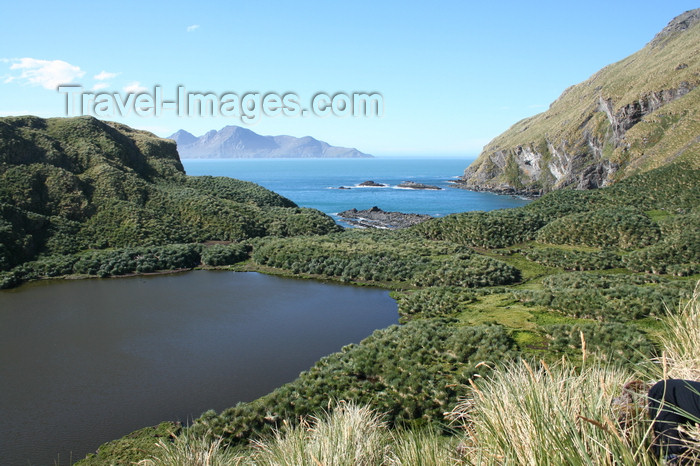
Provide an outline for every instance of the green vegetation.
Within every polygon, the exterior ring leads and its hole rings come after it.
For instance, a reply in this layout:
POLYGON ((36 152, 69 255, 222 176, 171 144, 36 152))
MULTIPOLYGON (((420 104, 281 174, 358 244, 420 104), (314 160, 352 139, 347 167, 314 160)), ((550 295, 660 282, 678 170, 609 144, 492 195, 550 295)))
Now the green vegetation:
POLYGON ((344 281, 356 281, 407 284, 417 286, 489 286, 513 283, 521 277, 518 270, 502 262, 478 254, 460 245, 424 240, 406 235, 394 235, 378 232, 351 231, 322 237, 268 238, 256 241, 252 258, 259 265, 289 270, 296 274, 300 273, 340 279, 344 281))
POLYGON ((659 227, 641 211, 630 207, 600 209, 583 213, 571 214, 553 221, 549 223, 538 232, 536 240, 541 243, 579 245, 594 247, 600 247, 617 248, 625 250, 634 249, 656 243, 660 239, 659 227))
POLYGON ((398 302, 398 311, 401 317, 402 323, 415 318, 453 317, 468 304, 476 302, 476 295, 459 287, 431 287, 415 291, 404 293, 399 293, 393 292, 392 297, 398 302))
POLYGON ((533 248, 531 249, 525 249, 521 251, 528 259, 548 267, 560 268, 566 270, 577 270, 581 271, 592 270, 602 270, 620 267, 622 264, 620 255, 609 250, 595 251, 585 251, 573 249, 543 248, 533 248))
POLYGON ((250 403, 242 403, 219 414, 207 412, 197 419, 191 428, 203 434, 207 432, 226 437, 230 442, 242 442, 254 435, 269 433, 284 419, 289 423, 295 423, 298 417, 320 412, 331 399, 351 401, 371 406, 386 415, 386 421, 393 426, 440 424, 443 412, 456 402, 460 383, 477 374, 484 374, 489 367, 478 364, 485 361, 493 362, 515 355, 516 346, 503 327, 494 325, 473 327, 452 325, 447 319, 414 320, 402 326, 394 326, 375 332, 359 345, 349 345, 340 352, 323 358, 296 380, 250 403))
POLYGON ((218 247, 201 251, 190 244, 212 241, 235 242, 265 235, 283 236, 323 234, 339 230, 333 220, 316 210, 299 208, 291 201, 252 183, 225 178, 186 177, 173 142, 119 124, 102 122, 90 117, 67 119, 43 119, 35 117, 0 117, 0 287, 14 286, 24 280, 73 274, 86 274, 103 276, 198 266, 200 258, 208 265, 223 265, 247 258, 246 250, 232 247, 225 251, 218 247), (167 246, 178 244, 191 252, 189 258, 170 258, 167 246), (143 246, 166 248, 142 251, 143 246), (105 253, 97 251, 111 248, 119 250, 105 253))
POLYGON ((609 322, 625 322, 652 316, 664 309, 664 305, 675 302, 680 298, 687 298, 692 291, 694 283, 690 281, 675 281, 660 277, 622 274, 618 275, 573 272, 571 273, 548 276, 542 282, 541 289, 518 292, 524 301, 559 311, 572 317, 593 319, 609 322))

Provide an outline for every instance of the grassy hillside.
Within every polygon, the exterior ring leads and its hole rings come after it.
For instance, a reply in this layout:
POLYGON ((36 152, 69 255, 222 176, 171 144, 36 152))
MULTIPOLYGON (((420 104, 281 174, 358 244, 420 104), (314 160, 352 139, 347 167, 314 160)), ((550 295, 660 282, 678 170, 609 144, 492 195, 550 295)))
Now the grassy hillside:
MULTIPOLYGON (((10 286, 24 279, 95 271, 95 267, 73 266, 85 262, 83 251, 113 249, 110 254, 88 253, 94 262, 122 254, 127 264, 122 267, 112 267, 106 274, 126 273, 140 269, 189 267, 200 262, 196 259, 146 265, 133 263, 138 253, 128 248, 214 241, 235 242, 265 235, 281 236, 326 233, 338 230, 333 220, 318 211, 298 208, 293 202, 252 183, 225 178, 186 176, 173 142, 120 124, 103 122, 90 117, 45 119, 28 116, 0 118, 0 286, 10 286)), ((192 253, 199 255, 200 249, 190 247, 192 253)))
POLYGON ((688 166, 700 168, 700 91, 697 87, 700 81, 700 8, 677 17, 653 40, 637 53, 604 68, 582 83, 570 87, 544 112, 519 122, 489 143, 475 162, 464 172, 464 182, 467 187, 501 190, 515 189, 530 192, 548 191, 566 186, 585 188, 604 186, 634 174, 654 169, 674 161, 682 161, 688 166))

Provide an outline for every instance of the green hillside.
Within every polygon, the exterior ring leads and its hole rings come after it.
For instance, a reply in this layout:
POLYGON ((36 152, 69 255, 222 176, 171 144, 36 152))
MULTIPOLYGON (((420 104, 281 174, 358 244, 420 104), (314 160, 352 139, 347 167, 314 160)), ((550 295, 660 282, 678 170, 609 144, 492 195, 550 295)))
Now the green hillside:
MULTIPOLYGON (((138 253, 128 248, 201 243, 210 241, 235 242, 265 235, 281 236, 326 233, 338 230, 332 219, 315 210, 298 208, 293 202, 252 183, 225 178, 186 176, 173 142, 120 124, 103 122, 91 117, 41 119, 36 116, 0 118, 0 286, 10 286, 25 279, 80 273, 109 275, 149 269, 189 267, 200 262, 196 258, 179 262, 142 264, 133 262, 138 253), (86 254, 99 263, 121 257, 126 263, 118 267, 76 266, 84 263, 86 254)), ((200 250, 191 245, 189 249, 198 257, 200 250)))
POLYGON ((700 68, 700 8, 685 13, 675 19, 648 44, 638 52, 597 72, 586 81, 568 88, 545 112, 520 121, 488 144, 479 157, 464 173, 463 184, 466 188, 536 193, 568 186, 585 189, 605 186, 636 173, 647 171, 675 161, 682 161, 697 169, 700 165, 700 68))

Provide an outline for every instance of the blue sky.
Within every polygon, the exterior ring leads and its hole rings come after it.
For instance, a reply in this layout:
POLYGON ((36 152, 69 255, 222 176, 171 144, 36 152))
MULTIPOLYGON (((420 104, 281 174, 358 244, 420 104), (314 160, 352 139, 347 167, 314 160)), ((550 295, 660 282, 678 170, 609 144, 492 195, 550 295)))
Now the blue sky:
MULTIPOLYGON (((0 115, 33 114, 46 117, 65 116, 65 95, 54 90, 58 83, 81 84, 86 91, 113 92, 148 91, 159 85, 167 98, 175 96, 178 84, 190 91, 222 93, 296 93, 304 105, 317 92, 380 92, 384 99, 384 113, 380 118, 338 117, 262 117, 247 127, 261 134, 311 135, 335 145, 348 146, 377 155, 406 154, 437 154, 476 155, 487 142, 520 119, 541 112, 569 86, 585 79, 602 67, 637 51, 675 16, 698 5, 689 1, 609 1, 565 2, 379 1, 300 1, 94 2, 4 2, 0 16, 0 115)), ((232 117, 177 117, 173 110, 156 117, 127 116, 110 118, 166 136, 181 128, 196 135, 242 121, 232 117)))

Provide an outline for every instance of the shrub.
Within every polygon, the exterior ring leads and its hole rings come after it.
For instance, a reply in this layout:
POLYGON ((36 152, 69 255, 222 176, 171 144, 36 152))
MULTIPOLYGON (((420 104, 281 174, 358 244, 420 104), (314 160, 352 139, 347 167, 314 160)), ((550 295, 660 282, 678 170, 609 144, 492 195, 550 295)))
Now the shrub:
POLYGON ((658 225, 642 212, 632 207, 617 207, 596 210, 591 212, 571 214, 553 221, 539 231, 537 235, 537 241, 543 243, 577 245, 584 245, 594 247, 611 247, 625 249, 634 249, 656 243, 659 239, 660 233, 658 225))
POLYGON ((231 244, 227 245, 215 244, 204 248, 202 252, 201 259, 203 264, 213 266, 231 265, 244 260, 248 258, 248 248, 242 244, 231 244))
POLYGON ((398 308, 402 323, 410 319, 419 318, 447 317, 458 313, 465 304, 476 302, 476 296, 472 293, 457 287, 430 287, 414 291, 399 293, 395 292, 391 295, 397 300, 398 308))
POLYGON ((528 258, 528 259, 548 267, 553 267, 562 268, 566 270, 577 270, 581 271, 590 270, 600 270, 621 267, 621 260, 619 255, 611 251, 586 251, 552 248, 534 248, 532 249, 524 249, 520 252, 528 258))
POLYGON ((616 322, 624 322, 658 314, 665 304, 675 302, 690 295, 693 285, 688 281, 673 281, 652 276, 626 275, 608 275, 577 272, 548 276, 542 281, 543 289, 539 291, 522 291, 518 293, 522 300, 556 310, 573 317, 582 318, 589 318, 601 321, 616 322))

